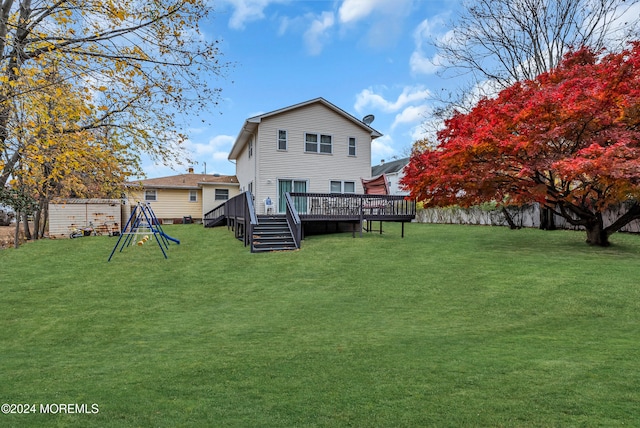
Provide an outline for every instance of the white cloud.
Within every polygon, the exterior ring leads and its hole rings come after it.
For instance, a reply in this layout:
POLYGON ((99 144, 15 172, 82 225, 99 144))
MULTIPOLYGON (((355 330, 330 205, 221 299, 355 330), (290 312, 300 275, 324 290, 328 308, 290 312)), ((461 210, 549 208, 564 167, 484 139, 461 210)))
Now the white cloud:
POLYGON ((335 20, 333 12, 327 12, 325 11, 311 22, 309 29, 305 32, 304 37, 305 44, 308 50, 311 55, 316 55, 320 54, 328 37, 327 31, 334 25, 335 20))
POLYGON ((439 70, 442 66, 441 57, 436 53, 429 56, 426 52, 428 44, 430 40, 436 39, 440 42, 444 42, 451 39, 452 34, 450 31, 439 35, 438 30, 444 27, 445 16, 439 15, 431 19, 426 19, 422 21, 414 31, 414 40, 415 48, 410 58, 410 69, 413 74, 433 74, 439 70))
POLYGON ((246 23, 263 19, 265 16, 264 11, 271 3, 283 3, 287 0, 221 0, 222 3, 230 5, 234 9, 229 21, 229 27, 240 30, 245 28, 246 23))
POLYGON ((393 147, 393 142, 390 136, 385 135, 372 141, 371 150, 371 161, 375 164, 381 159, 388 159, 396 153, 393 147))
POLYGON ((215 161, 226 161, 228 160, 229 152, 227 151, 220 151, 222 152, 217 152, 213 153, 213 156, 212 156, 215 161))
POLYGON ((356 97, 356 103, 354 108, 357 112, 362 114, 367 108, 376 108, 384 112, 391 113, 399 111, 406 106, 417 102, 422 103, 426 101, 431 96, 431 92, 422 85, 404 87, 402 92, 395 101, 388 101, 381 95, 376 93, 370 88, 362 90, 356 97))
POLYGON ((412 127, 410 133, 410 138, 412 142, 414 142, 426 138, 436 142, 436 138, 426 128, 423 124, 412 127))
POLYGON ((231 147, 235 141, 235 137, 234 136, 226 135, 219 135, 214 137, 209 141, 209 145, 214 147, 215 148, 227 147, 230 149, 231 147))
POLYGON ((422 123, 426 119, 427 115, 430 110, 429 106, 425 104, 415 106, 410 106, 406 108, 400 113, 395 116, 395 119, 391 127, 393 129, 400 124, 422 123))
POLYGON ((344 32, 355 29, 360 39, 372 49, 388 49, 394 47, 405 30, 405 20, 414 9, 415 0, 343 0, 338 12, 338 20, 344 32))
POLYGON ((403 15, 407 13, 413 3, 413 0, 344 0, 338 11, 340 22, 346 24, 356 22, 363 19, 376 12, 381 12, 386 14, 403 15))
MULTIPOLYGON (((345 23, 354 22, 366 17, 371 14, 374 9, 386 3, 390 3, 390 0, 344 0, 339 9, 339 16, 340 22, 345 23)), ((391 0, 392 4, 398 1, 396 0, 391 0)))
POLYGON ((417 50, 412 53, 410 60, 410 69, 413 74, 423 74, 427 75, 434 74, 441 69, 442 65, 441 59, 439 55, 435 55, 430 58, 426 57, 423 52, 417 50))
POLYGON ((205 143, 199 143, 191 140, 187 140, 184 145, 185 149, 189 152, 191 158, 204 169, 205 165, 208 173, 215 172, 228 173, 229 165, 228 160, 228 155, 235 140, 235 137, 228 135, 217 135, 205 143))

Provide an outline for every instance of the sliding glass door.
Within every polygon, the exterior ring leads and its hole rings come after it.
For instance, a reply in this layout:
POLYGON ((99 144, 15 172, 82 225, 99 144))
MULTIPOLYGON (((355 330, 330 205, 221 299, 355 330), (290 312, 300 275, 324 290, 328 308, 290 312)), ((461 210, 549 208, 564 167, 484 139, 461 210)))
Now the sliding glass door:
MULTIPOLYGON (((278 212, 283 214, 286 210, 286 201, 284 195, 288 192, 307 192, 307 180, 300 180, 278 179, 278 212)), ((294 198, 294 207, 301 213, 306 213, 307 207, 306 198, 294 198)))

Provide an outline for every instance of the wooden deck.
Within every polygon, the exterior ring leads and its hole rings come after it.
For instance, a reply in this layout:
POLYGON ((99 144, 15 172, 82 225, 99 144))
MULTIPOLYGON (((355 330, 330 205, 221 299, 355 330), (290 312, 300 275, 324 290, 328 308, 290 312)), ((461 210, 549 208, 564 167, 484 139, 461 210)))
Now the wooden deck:
POLYGON ((386 195, 338 194, 310 193, 290 193, 295 207, 302 221, 360 221, 364 220, 373 221, 407 222, 415 219, 415 201, 409 200, 402 196, 386 195))
MULTIPOLYGON (((412 221, 416 214, 416 203, 402 196, 388 195, 338 194, 312 193, 300 193, 294 192, 285 194, 286 211, 278 216, 285 217, 295 244, 298 249, 306 230, 325 231, 338 230, 339 224, 349 224, 354 236, 357 231, 371 230, 373 222, 380 222, 379 232, 382 233, 382 222, 403 222, 402 235, 404 237, 404 223, 412 221)), ((252 245, 255 240, 254 230, 258 230, 259 218, 253 205, 253 197, 248 191, 231 199, 217 208, 205 214, 203 221, 205 227, 225 225, 235 231, 236 238, 243 240, 245 245, 252 245)))

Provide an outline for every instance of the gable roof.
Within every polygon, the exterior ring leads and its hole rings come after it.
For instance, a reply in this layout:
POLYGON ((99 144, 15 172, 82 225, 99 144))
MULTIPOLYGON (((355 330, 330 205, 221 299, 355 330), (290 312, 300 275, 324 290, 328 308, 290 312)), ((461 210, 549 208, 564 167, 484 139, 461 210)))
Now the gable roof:
POLYGON ((198 189, 205 185, 215 184, 228 185, 238 185, 239 183, 236 176, 231 176, 215 174, 201 174, 190 173, 171 176, 148 179, 138 180, 127 183, 131 187, 139 185, 146 188, 181 189, 198 189))
POLYGON ((361 127, 370 132, 373 140, 384 135, 360 120, 321 97, 313 99, 269 112, 246 119, 236 139, 228 157, 229 160, 237 159, 242 149, 247 143, 250 137, 256 130, 263 119, 317 103, 321 104, 350 121, 356 125, 361 127))
POLYGON ((372 177, 376 177, 382 174, 396 173, 402 170, 409 162, 410 158, 409 157, 405 158, 399 159, 389 162, 385 162, 379 165, 373 166, 371 172, 372 177))

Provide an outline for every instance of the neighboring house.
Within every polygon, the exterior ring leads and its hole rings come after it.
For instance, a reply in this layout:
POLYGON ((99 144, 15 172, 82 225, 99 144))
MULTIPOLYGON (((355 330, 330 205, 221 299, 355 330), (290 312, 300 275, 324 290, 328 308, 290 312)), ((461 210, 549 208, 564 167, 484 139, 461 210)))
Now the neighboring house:
POLYGON ((229 154, 229 159, 236 161, 236 173, 241 191, 251 191, 255 198, 256 211, 261 214, 265 212, 265 200, 269 197, 274 203, 276 212, 285 212, 285 203, 283 195, 287 192, 338 193, 363 193, 361 179, 371 177, 371 142, 382 134, 360 120, 322 98, 317 98, 305 102, 246 119, 229 154))
POLYGON ((371 177, 377 177, 385 173, 389 187, 389 194, 394 195, 409 195, 408 191, 402 189, 399 183, 404 176, 404 169, 406 165, 408 165, 410 158, 405 158, 394 160, 390 162, 381 161, 380 165, 374 166, 371 169, 371 177))
POLYGON ((127 196, 129 208, 139 202, 148 202, 157 218, 166 223, 170 223, 177 220, 181 221, 186 217, 190 217, 195 221, 201 220, 205 213, 240 193, 238 182, 235 176, 228 176, 216 174, 195 174, 190 167, 189 173, 172 176, 158 178, 139 180, 128 183, 129 192, 127 196))

